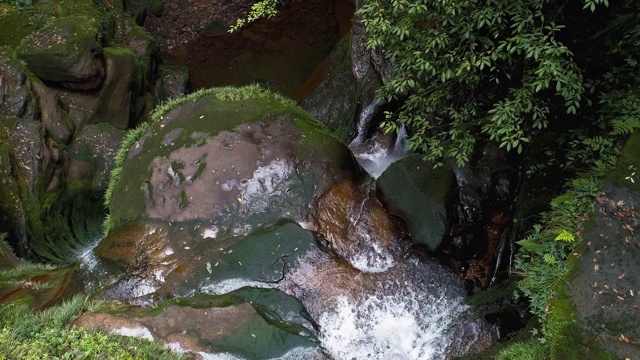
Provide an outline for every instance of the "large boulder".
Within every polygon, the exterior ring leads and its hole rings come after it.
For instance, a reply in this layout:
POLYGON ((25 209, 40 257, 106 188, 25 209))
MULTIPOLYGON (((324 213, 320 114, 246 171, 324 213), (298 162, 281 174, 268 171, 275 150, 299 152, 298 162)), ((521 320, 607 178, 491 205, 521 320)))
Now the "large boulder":
POLYGON ((137 273, 136 281, 131 277, 113 288, 113 297, 141 296, 134 283, 149 283, 144 293, 183 294, 211 283, 238 278, 250 281, 276 281, 282 277, 284 268, 295 261, 298 255, 316 244, 313 235, 304 229, 313 227, 314 204, 331 185, 341 181, 361 182, 361 171, 345 145, 309 115, 287 100, 256 87, 247 87, 238 89, 214 89, 184 98, 180 105, 163 114, 127 149, 119 157, 127 156, 109 190, 109 235, 96 250, 100 257, 124 264, 137 273), (157 281, 154 274, 162 274, 162 281, 157 281))
POLYGON ((450 225, 449 207, 453 199, 455 187, 455 179, 452 172, 446 166, 434 169, 432 163, 421 160, 420 155, 411 155, 392 164, 377 180, 377 187, 381 193, 392 213, 404 219, 414 242, 425 246, 432 250, 436 250, 440 245, 447 232, 450 225))
POLYGON ((219 229, 219 236, 246 234, 262 225, 283 219, 301 222, 308 217, 308 207, 330 184, 349 176, 358 177, 360 170, 347 148, 309 115, 296 107, 288 100, 272 95, 256 87, 248 87, 232 90, 218 89, 189 97, 182 106, 177 107, 161 116, 128 151, 118 180, 114 185, 109 206, 113 228, 134 220, 160 220, 170 222, 185 222, 202 219, 212 224, 233 224, 219 229), (198 96, 197 101, 188 101, 198 96))
POLYGON ((101 82, 104 71, 100 57, 102 49, 96 37, 96 24, 91 25, 94 19, 82 16, 77 17, 59 18, 51 21, 43 28, 25 39, 17 50, 17 55, 37 77, 46 82, 57 83, 71 89, 80 89, 87 90, 96 88, 101 82))

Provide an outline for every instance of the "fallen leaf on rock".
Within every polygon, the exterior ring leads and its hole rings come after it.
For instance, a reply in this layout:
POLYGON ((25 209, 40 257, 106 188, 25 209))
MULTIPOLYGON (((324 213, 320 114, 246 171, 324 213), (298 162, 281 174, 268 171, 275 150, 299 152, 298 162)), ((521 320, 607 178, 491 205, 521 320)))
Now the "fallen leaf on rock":
POLYGON ((630 339, 623 334, 621 334, 619 338, 621 342, 622 341, 625 342, 627 344, 629 344, 630 339))

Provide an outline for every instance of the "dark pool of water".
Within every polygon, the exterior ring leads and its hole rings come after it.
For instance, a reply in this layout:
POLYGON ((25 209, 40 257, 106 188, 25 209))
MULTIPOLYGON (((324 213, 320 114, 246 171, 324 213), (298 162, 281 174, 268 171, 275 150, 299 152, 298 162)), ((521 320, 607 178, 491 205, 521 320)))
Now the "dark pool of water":
POLYGON ((243 85, 257 82, 295 99, 302 99, 322 74, 322 68, 318 69, 342 35, 348 32, 354 9, 346 0, 305 0, 291 2, 289 6, 282 9, 276 18, 260 21, 240 31, 233 33, 222 33, 212 36, 201 36, 183 46, 171 50, 161 55, 173 64, 188 67, 190 75, 190 91, 213 86, 243 85))

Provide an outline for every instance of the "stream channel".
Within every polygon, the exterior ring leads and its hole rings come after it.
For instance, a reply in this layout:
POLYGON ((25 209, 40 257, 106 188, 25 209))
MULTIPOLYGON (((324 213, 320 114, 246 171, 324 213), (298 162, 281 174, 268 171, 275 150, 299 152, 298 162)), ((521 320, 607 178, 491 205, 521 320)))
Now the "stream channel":
MULTIPOLYGON (((276 290, 299 301, 310 318, 300 320, 293 309, 276 310, 283 320, 303 324, 299 334, 308 340, 266 345, 271 351, 257 355, 242 349, 246 345, 219 347, 220 351, 197 347, 188 349, 183 341, 163 338, 139 323, 120 326, 116 333, 163 340, 174 350, 198 355, 205 359, 276 358, 289 359, 447 359, 472 353, 485 349, 496 341, 496 330, 464 303, 466 292, 460 277, 437 261, 413 252, 405 235, 386 214, 375 194, 375 180, 391 163, 405 156, 405 130, 394 139, 380 134, 368 139, 356 130, 350 148, 359 163, 369 174, 357 185, 341 184, 326 191, 316 203, 318 214, 311 223, 301 219, 279 226, 274 230, 310 239, 307 248, 291 250, 301 253, 280 267, 277 279, 258 281, 237 270, 218 276, 215 272, 224 270, 224 261, 206 260, 206 250, 168 275, 160 266, 151 276, 132 274, 109 288, 102 296, 107 299, 126 300, 135 305, 147 306, 153 303, 153 296, 169 293, 178 296, 244 294, 248 292, 276 290), (178 281, 191 284, 193 278, 174 274, 187 273, 195 268, 206 269, 210 275, 187 291, 176 290, 178 281), (330 249, 315 246, 311 233, 322 233, 330 249)), ((323 77, 331 49, 349 30, 344 19, 353 15, 353 8, 340 0, 333 9, 311 18, 318 23, 303 26, 309 19, 295 13, 296 2, 272 23, 261 23, 234 34, 219 33, 203 35, 179 48, 163 53, 165 60, 189 68, 191 90, 213 86, 259 83, 296 100, 303 99, 323 77), (313 34, 309 28, 324 31, 313 34), (286 28, 291 24, 296 31, 286 28)), ((229 180, 220 187, 241 191, 238 199, 250 214, 270 211, 273 199, 288 196, 287 178, 298 170, 286 160, 276 159, 258 168, 240 184, 229 180)), ((98 238, 77 256, 90 288, 100 288, 115 271, 105 248, 115 249, 123 235, 110 236, 111 242, 107 245, 98 238)), ((178 246, 190 248, 168 238, 157 256, 158 248, 149 247, 149 259, 175 259, 178 246)), ((202 239, 221 237, 222 225, 195 226, 202 239)), ((148 239, 160 233, 179 235, 181 230, 147 226, 142 237, 148 239)), ((245 239, 266 238, 271 234, 260 233, 256 235, 246 228, 238 227, 228 231, 245 239)), ((276 301, 266 305, 281 309, 284 303, 276 301)), ((230 258, 234 244, 222 252, 230 258)), ((360 109, 376 109, 370 104, 361 104, 360 109)), ((356 129, 369 127, 369 123, 356 125, 356 129)), ((370 113, 365 119, 360 121, 374 121, 370 113)), ((208 275, 200 270, 194 277, 208 275)), ((236 259, 241 268, 249 266, 236 259)), ((124 233, 137 233, 135 228, 124 233)))

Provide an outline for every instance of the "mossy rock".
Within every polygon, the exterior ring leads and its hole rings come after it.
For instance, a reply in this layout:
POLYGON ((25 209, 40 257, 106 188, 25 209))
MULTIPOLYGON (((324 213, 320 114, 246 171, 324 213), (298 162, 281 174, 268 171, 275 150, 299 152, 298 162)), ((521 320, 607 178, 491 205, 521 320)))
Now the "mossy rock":
POLYGON ((43 28, 24 39, 17 49, 17 55, 36 76, 46 82, 58 83, 72 89, 81 89, 86 90, 95 88, 100 84, 104 70, 101 61, 97 56, 102 52, 101 46, 97 40, 97 28, 92 23, 92 18, 80 16, 53 19, 43 28))
POLYGON ((21 42, 23 38, 27 36, 35 29, 35 25, 31 16, 26 12, 14 7, 9 7, 5 9, 0 9, 0 47, 6 46, 13 48, 17 47, 21 42))
POLYGON ((28 78, 21 65, 12 52, 6 49, 0 49, 0 71, 3 75, 3 93, 0 102, 0 118, 9 117, 33 118, 36 112, 36 107, 31 90, 26 83, 28 78))
MULTIPOLYGON (((125 145, 117 156, 117 166, 107 193, 110 215, 106 222, 109 234, 96 250, 101 258, 121 263, 128 267, 144 263, 138 278, 157 282, 148 276, 155 269, 163 273, 163 280, 152 291, 163 296, 187 293, 196 288, 233 279, 252 281, 276 281, 282 276, 283 266, 295 262, 299 254, 316 246, 314 236, 298 224, 312 223, 317 199, 334 184, 346 179, 358 179, 362 172, 346 146, 327 129, 289 100, 255 86, 240 88, 214 88, 172 101, 154 113, 154 122, 126 136, 125 145), (172 249, 167 255, 163 249, 172 249), (200 255, 193 258, 194 251, 200 255)), ((137 296, 134 290, 138 285, 125 281, 114 286, 111 296, 117 298, 137 296)))
POLYGON ((640 186, 635 172, 640 166, 640 133, 636 132, 629 137, 623 148, 615 168, 609 175, 594 204, 594 213, 586 223, 581 235, 581 240, 567 262, 569 273, 557 288, 558 297, 551 302, 549 326, 553 330, 551 338, 552 359, 634 359, 640 357, 640 333, 638 309, 640 305, 640 279, 637 270, 640 266, 640 244, 634 234, 640 230, 640 218, 635 207, 640 201, 640 186))
POLYGON ((171 222, 199 219, 229 224, 229 217, 246 224, 268 223, 283 217, 302 221, 309 206, 331 183, 361 171, 345 145, 312 117, 287 100, 256 87, 237 88, 226 88, 209 90, 172 102, 180 105, 154 115, 157 119, 129 150, 123 163, 119 180, 114 182, 109 206, 113 228, 137 219, 159 219, 171 222), (270 212, 263 212, 268 204, 270 212), (283 211, 291 214, 284 217, 283 211))

